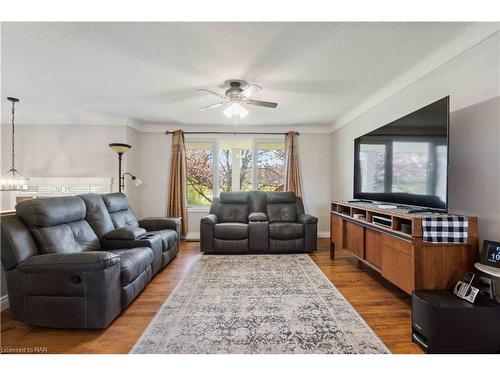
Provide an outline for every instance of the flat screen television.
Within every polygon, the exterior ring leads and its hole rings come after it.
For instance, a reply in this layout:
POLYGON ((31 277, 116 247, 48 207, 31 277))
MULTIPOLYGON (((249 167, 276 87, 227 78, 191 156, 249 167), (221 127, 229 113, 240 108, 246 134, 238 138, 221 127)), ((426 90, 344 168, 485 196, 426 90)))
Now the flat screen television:
POLYGON ((445 97, 388 124, 355 139, 354 192, 354 198, 436 209, 447 211, 447 204, 449 109, 449 97, 445 97))

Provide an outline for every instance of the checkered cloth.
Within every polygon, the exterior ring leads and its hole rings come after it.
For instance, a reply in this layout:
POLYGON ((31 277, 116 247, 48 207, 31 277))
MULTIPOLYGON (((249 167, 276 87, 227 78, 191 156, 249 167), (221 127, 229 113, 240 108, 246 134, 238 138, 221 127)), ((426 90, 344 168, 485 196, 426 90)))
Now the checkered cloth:
POLYGON ((423 228, 423 242, 440 243, 467 243, 468 233, 468 218, 463 216, 442 216, 438 217, 431 217, 423 218, 422 222, 423 228))

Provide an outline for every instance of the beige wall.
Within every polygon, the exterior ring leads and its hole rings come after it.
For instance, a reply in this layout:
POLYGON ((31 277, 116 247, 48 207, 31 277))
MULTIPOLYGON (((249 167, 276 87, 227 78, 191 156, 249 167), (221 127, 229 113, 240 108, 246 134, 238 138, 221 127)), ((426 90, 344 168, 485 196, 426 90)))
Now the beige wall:
POLYGON ((500 77, 500 37, 498 33, 465 52, 389 98, 385 100, 331 134, 332 146, 332 199, 352 199, 354 142, 355 138, 447 95, 451 97, 450 135, 449 208, 450 212, 479 216, 479 229, 481 239, 500 240, 500 122, 499 115, 500 77))

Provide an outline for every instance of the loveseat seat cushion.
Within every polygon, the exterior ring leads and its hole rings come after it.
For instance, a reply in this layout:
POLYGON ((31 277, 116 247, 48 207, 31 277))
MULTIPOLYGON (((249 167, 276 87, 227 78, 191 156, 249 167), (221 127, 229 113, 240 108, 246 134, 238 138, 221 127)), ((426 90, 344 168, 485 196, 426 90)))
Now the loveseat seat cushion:
POLYGON ((121 267, 121 284, 124 286, 132 282, 149 267, 150 267, 154 257, 151 249, 146 247, 142 247, 138 248, 115 250, 110 250, 109 252, 119 255, 121 259, 120 263, 121 267))
POLYGON ((163 246, 163 251, 167 251, 169 249, 174 245, 175 245, 178 239, 178 235, 176 231, 168 229, 164 229, 166 230, 153 231, 147 232, 147 235, 159 235, 161 238, 163 246))
POLYGON ((303 224, 298 223, 284 222, 275 222, 270 224, 269 225, 269 234, 270 238, 274 239, 283 240, 287 240, 296 239, 304 237, 304 228, 303 224))
POLYGON ((248 224, 238 223, 221 223, 215 225, 214 234, 215 239, 229 240, 242 240, 248 238, 248 224))

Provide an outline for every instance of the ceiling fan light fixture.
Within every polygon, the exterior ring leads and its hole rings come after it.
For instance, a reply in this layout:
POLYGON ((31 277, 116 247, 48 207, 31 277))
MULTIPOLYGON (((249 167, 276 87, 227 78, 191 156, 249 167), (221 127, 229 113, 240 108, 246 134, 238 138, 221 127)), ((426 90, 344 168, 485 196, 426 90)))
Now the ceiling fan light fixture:
POLYGON ((247 116, 248 112, 244 107, 237 103, 232 103, 229 107, 224 110, 224 112, 225 116, 231 119, 235 116, 237 116, 241 119, 247 116))

